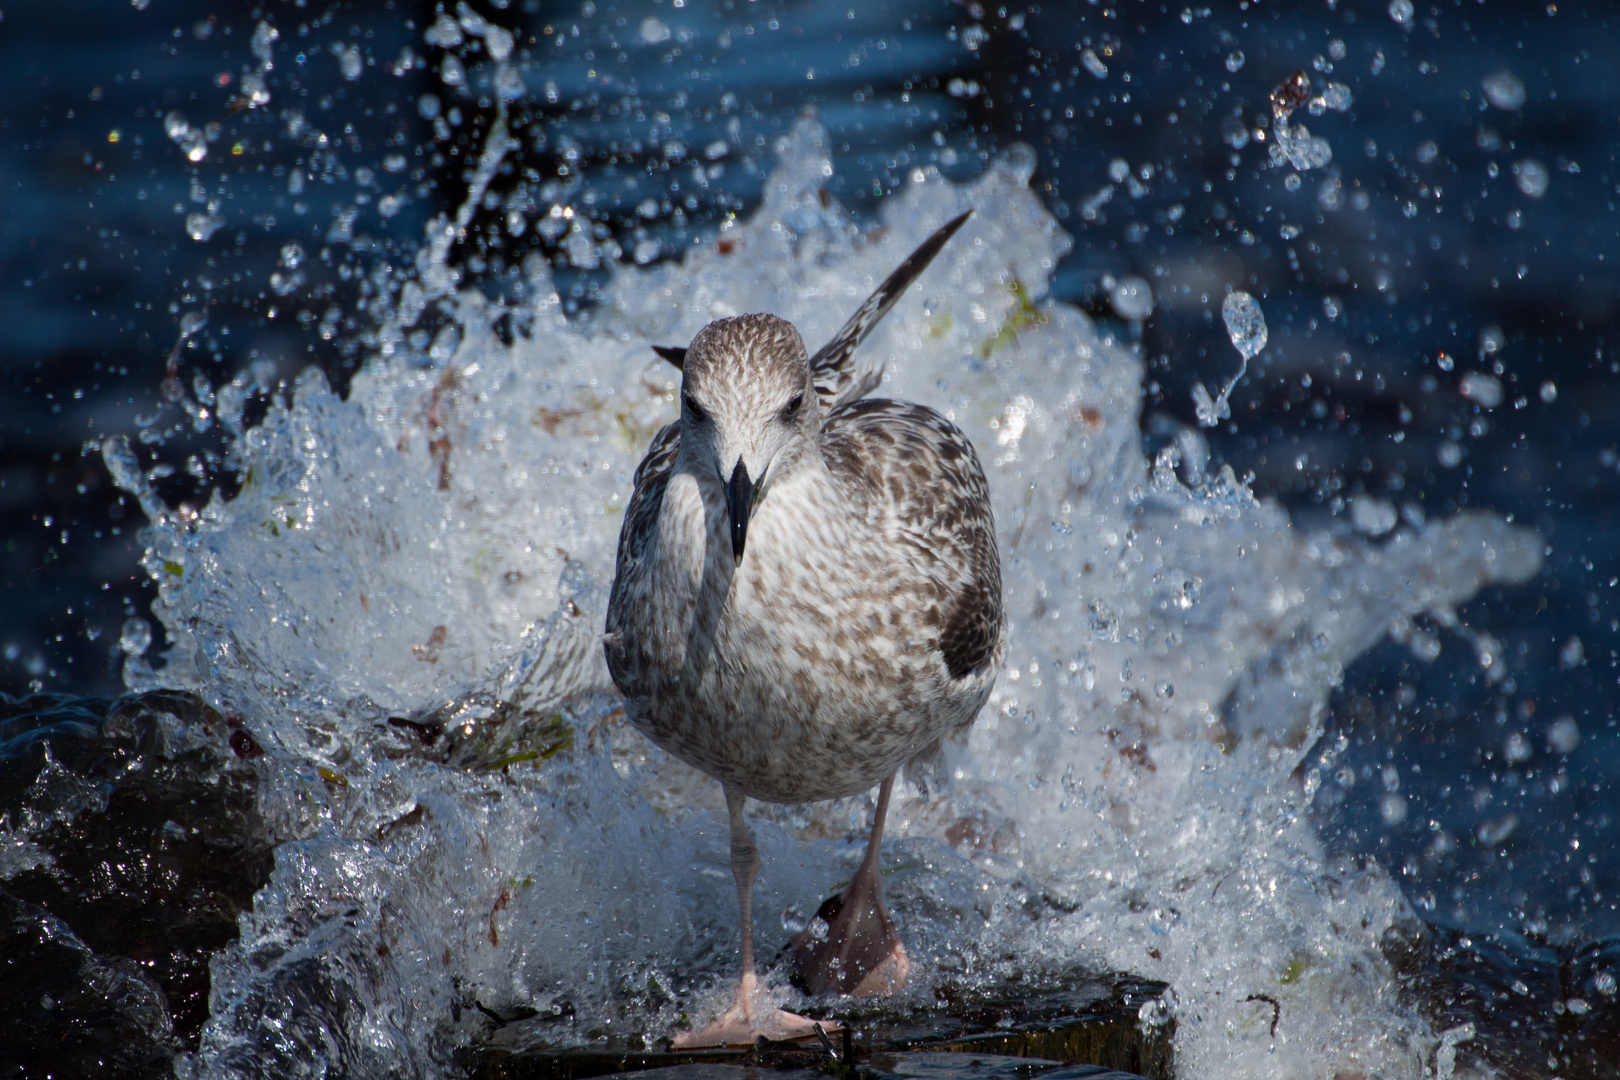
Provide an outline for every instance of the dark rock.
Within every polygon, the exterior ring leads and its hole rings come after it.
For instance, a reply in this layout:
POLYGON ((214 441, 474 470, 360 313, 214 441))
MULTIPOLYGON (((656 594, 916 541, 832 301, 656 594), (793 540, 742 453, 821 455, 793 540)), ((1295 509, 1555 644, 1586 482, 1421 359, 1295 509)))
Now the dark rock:
POLYGON ((35 695, 21 700, 0 696, 0 827, 33 841, 34 864, 0 883, 0 1061, 71 1075, 74 1062, 95 1063, 97 1075, 168 1075, 174 1053, 193 1046, 208 1016, 211 956, 237 937, 237 919, 268 878, 273 859, 255 808, 256 773, 227 748, 228 728, 221 716, 195 695, 164 691, 107 701, 35 695))
MULTIPOLYGON (((1075 976, 1056 988, 1010 988, 1005 997, 965 997, 921 1014, 895 1015, 870 1005, 836 1019, 859 1035, 833 1042, 854 1048, 854 1070, 863 1076, 946 1080, 950 1069, 962 1067, 961 1078, 1013 1078, 1052 1072, 1054 1080, 1139 1075, 1161 1080, 1170 1078, 1172 1024, 1144 1024, 1140 1006, 1162 994, 1166 985, 1125 976, 1103 978, 1075 976), (1066 1066, 1096 1066, 1101 1072, 1069 1072, 1066 1066), (969 1066, 973 1060, 996 1063, 997 1071, 969 1066)), ((816 1067, 820 1072, 847 1075, 847 1066, 833 1055, 812 1045, 799 1047, 794 1057, 768 1047, 751 1050, 657 1051, 618 1047, 585 1049, 524 1046, 521 1025, 512 1025, 501 1035, 507 1046, 476 1049, 467 1056, 467 1074, 478 1080, 573 1080, 632 1071, 730 1068, 735 1070, 816 1067)), ((721 1080, 715 1075, 680 1072, 680 1080, 721 1080)))
POLYGON ((1620 938, 1561 945, 1514 933, 1470 934, 1410 918, 1396 924, 1385 937, 1382 950, 1402 979, 1404 995, 1425 1017, 1437 1033, 1471 1024, 1474 1035, 1456 1045, 1458 1065, 1479 1065, 1492 1072, 1515 1077, 1561 1077, 1567 1080, 1615 1080, 1620 1070, 1620 938))

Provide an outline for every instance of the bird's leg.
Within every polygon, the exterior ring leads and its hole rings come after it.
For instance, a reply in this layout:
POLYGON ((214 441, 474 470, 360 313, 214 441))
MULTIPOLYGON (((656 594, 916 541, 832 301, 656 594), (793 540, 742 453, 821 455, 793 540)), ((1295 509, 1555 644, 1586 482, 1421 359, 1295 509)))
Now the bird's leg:
POLYGON ((883 901, 880 876, 880 849, 885 819, 894 781, 892 774, 881 786, 868 847, 854 878, 842 894, 825 902, 816 918, 826 923, 829 931, 821 941, 808 928, 795 937, 791 945, 795 983, 812 994, 829 990, 861 996, 881 996, 899 991, 907 981, 910 962, 883 901))
POLYGON ((760 864, 758 851, 743 812, 745 797, 728 789, 726 795, 730 821, 731 859, 740 908, 741 952, 741 975, 733 1005, 712 1024, 700 1031, 679 1033, 672 1042, 676 1049, 731 1045, 751 1045, 761 1036, 774 1040, 798 1039, 815 1035, 816 1021, 778 1008, 762 996, 754 966, 752 902, 754 884, 760 864))

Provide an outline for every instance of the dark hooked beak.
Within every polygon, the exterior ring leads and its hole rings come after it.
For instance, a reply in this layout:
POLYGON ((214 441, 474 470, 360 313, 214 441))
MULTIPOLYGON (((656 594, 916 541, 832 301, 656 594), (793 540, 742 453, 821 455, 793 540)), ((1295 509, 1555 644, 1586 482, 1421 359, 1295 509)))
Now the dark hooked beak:
POLYGON ((725 489, 726 501, 730 519, 734 557, 740 561, 744 551, 748 523, 752 512, 755 493, 755 486, 748 476, 744 464, 739 460, 725 489))

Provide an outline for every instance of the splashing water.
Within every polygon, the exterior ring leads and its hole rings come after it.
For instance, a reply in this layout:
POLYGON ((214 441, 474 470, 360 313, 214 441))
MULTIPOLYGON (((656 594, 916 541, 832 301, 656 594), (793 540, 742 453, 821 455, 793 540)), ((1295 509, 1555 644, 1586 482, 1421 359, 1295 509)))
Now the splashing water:
POLYGON ((1242 291, 1233 291, 1226 296, 1222 305, 1222 317, 1233 345, 1237 349, 1245 364, 1259 354, 1268 342, 1268 331, 1263 313, 1258 303, 1249 293, 1242 291))
MULTIPOLYGON (((1054 978, 1077 963, 1168 980, 1180 1076, 1421 1075, 1444 1041, 1402 1005, 1379 940, 1410 909, 1380 868, 1329 862, 1304 813, 1316 780, 1292 778, 1347 662, 1423 611, 1455 626, 1454 607, 1488 583, 1526 580, 1541 562, 1536 535, 1479 513, 1394 531, 1381 543, 1302 531, 1224 470, 1178 479, 1173 448, 1150 465, 1139 452, 1142 361, 1102 338, 1081 311, 1045 299, 1050 274, 1071 243, 1028 188, 1034 157, 1015 149, 972 183, 953 185, 927 169, 879 206, 882 231, 866 235, 825 192, 831 164, 825 131, 807 117, 783 140, 758 213, 681 262, 645 270, 621 264, 593 321, 570 324, 539 265, 529 306, 510 307, 456 287, 434 247, 344 401, 312 370, 246 429, 242 402, 271 387, 253 372, 218 390, 242 490, 189 515, 161 504, 120 439, 103 447, 111 471, 149 514, 146 563, 173 646, 160 673, 132 654, 128 681, 195 688, 243 724, 262 748, 261 812, 277 846, 274 874, 214 967, 214 1009, 190 1074, 340 1072, 450 1074, 457 1048, 484 1037, 483 1014, 538 1014, 524 1038, 559 1046, 668 1031, 715 1001, 734 965, 734 903, 718 786, 657 751, 626 725, 599 649, 606 588, 630 477, 654 430, 675 417, 676 376, 648 346, 683 343, 714 317, 775 311, 819 343, 933 227, 971 205, 976 214, 862 349, 892 394, 940 407, 976 441, 995 497, 1012 629, 1005 672, 965 746, 952 748, 950 789, 896 791, 885 885, 916 965, 901 1005, 927 1008, 947 985, 971 993, 1054 978), (403 333, 430 294, 451 308, 457 332, 433 349, 403 333)), ((860 798, 804 808, 759 808, 761 955, 772 956, 852 865, 869 811, 860 798)), ((1254 299, 1234 292, 1222 309, 1245 365, 1266 343, 1254 299)))
POLYGON ((1231 341, 1240 354, 1242 361, 1239 371, 1227 382, 1218 395, 1212 398, 1202 382, 1196 383, 1193 389, 1196 416, 1201 426, 1210 427, 1231 416, 1229 397, 1236 384, 1247 374, 1247 364, 1267 345, 1268 333, 1263 314, 1257 301, 1247 292, 1235 291, 1227 295, 1222 304, 1222 315, 1231 341))

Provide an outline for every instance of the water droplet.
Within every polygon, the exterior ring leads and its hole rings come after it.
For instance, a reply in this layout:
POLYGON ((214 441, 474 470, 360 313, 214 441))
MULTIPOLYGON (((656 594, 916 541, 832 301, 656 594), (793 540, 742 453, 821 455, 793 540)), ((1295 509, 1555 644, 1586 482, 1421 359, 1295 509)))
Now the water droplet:
POLYGON ((1192 391, 1195 407, 1195 416, 1202 427, 1214 427, 1220 420, 1230 417, 1230 409, 1227 395, 1223 392, 1218 399, 1212 397, 1202 381, 1195 383, 1192 391))
POLYGON ((1528 739, 1520 732, 1513 732, 1508 738, 1504 746, 1504 756, 1509 764, 1517 764, 1530 759, 1534 752, 1528 739))
POLYGON ((1551 381, 1544 381, 1539 388, 1539 395, 1541 400, 1545 403, 1550 404, 1557 400, 1558 393, 1557 388, 1555 383, 1551 381))
POLYGON ((1152 312, 1154 305, 1154 296, 1150 283, 1139 276, 1127 275, 1119 280, 1112 290, 1110 297, 1112 308, 1120 317, 1132 321, 1140 321, 1146 319, 1152 312))
POLYGON ((1504 398, 1504 391, 1501 381, 1492 375, 1478 372, 1466 372, 1461 377, 1458 388, 1461 395, 1485 409, 1490 409, 1500 405, 1504 398))
POLYGON ((1329 82, 1323 92, 1319 100, 1326 109, 1342 112, 1347 110, 1353 105, 1353 95, 1349 87, 1344 84, 1336 82, 1329 82))
POLYGON ((668 26, 659 18, 655 16, 648 16, 640 22, 639 33, 642 43, 649 45, 654 45, 662 43, 670 39, 671 32, 668 26))
POLYGON ((267 71, 272 68, 272 45, 279 37, 279 32, 266 22, 260 20, 251 39, 250 47, 253 54, 260 62, 262 70, 267 71))
POLYGON ((1391 19, 1404 27, 1409 27, 1414 17, 1414 7, 1410 0, 1391 0, 1387 10, 1391 19))
MULTIPOLYGON (((1332 149, 1330 143, 1324 138, 1310 136, 1304 125, 1297 125, 1295 130, 1298 136, 1291 145, 1282 147, 1291 164, 1300 169, 1322 168, 1332 160, 1332 149)), ((1274 143, 1272 148, 1277 149, 1280 144, 1274 143)))
POLYGON ((1155 686, 1155 694, 1162 700, 1169 700, 1174 697, 1175 689, 1172 683, 1168 681, 1160 681, 1155 686))
MULTIPOLYGON (((441 64, 441 79, 447 86, 460 86, 466 81, 465 70, 459 59, 454 54, 445 57, 441 64)), ((347 68, 345 64, 345 74, 347 74, 347 68)), ((452 122, 456 119, 452 116, 452 122)))
POLYGON ((1517 187, 1527 197, 1538 199, 1544 196, 1549 185, 1550 175, 1546 166, 1536 159, 1525 159, 1513 164, 1512 169, 1517 187))
POLYGON ((1081 57, 1082 65, 1094 76, 1099 79, 1107 78, 1108 69, 1092 49, 1083 50, 1081 57))
POLYGON ((633 259, 637 265, 644 265, 657 258, 661 249, 660 243, 657 239, 648 237, 637 241, 633 253, 633 259))
POLYGON ((1370 536, 1377 536, 1388 532, 1395 527, 1398 519, 1396 510, 1390 502, 1368 495, 1357 495, 1351 501, 1351 518, 1353 526, 1358 530, 1370 536))
POLYGON ((1222 138, 1234 149, 1241 149, 1249 143, 1251 136, 1246 126, 1240 118, 1228 116, 1222 123, 1222 138))
POLYGON ((1548 745, 1553 752, 1563 755, 1571 754, 1579 745, 1581 740, 1581 733, 1578 725, 1571 715, 1563 715, 1548 726, 1547 733, 1548 745))
POLYGON ((1241 50, 1235 50, 1226 57, 1225 64, 1227 70, 1232 73, 1235 73, 1243 67, 1245 62, 1245 56, 1241 50))
POLYGON ((187 235, 194 240, 204 242, 210 239, 215 232, 226 223, 224 219, 210 212, 193 212, 187 216, 185 226, 187 235))
POLYGON ((448 49, 460 45, 464 39, 461 27, 455 20, 446 14, 441 13, 437 19, 424 34, 424 40, 429 44, 448 49))
POLYGON ((1253 358, 1267 345, 1268 331, 1260 306, 1249 293, 1241 291, 1234 291, 1226 296, 1222 306, 1222 316, 1233 344, 1245 361, 1253 358))
POLYGON ((152 633, 150 624, 146 619, 136 616, 127 619, 122 626, 119 643, 120 648, 127 656, 138 656, 144 654, 152 643, 152 633))
POLYGON ((1478 827, 1477 834, 1480 843, 1487 847, 1495 847, 1503 843, 1517 831, 1519 820, 1516 814, 1508 814, 1503 817, 1485 822, 1478 827))
POLYGON ((1406 820, 1408 812, 1408 802, 1406 796, 1396 793, 1387 793, 1380 798, 1379 809, 1381 817, 1387 826, 1397 826, 1406 820))
POLYGON ((1488 75, 1482 82, 1482 88, 1489 102, 1497 108, 1508 111, 1518 110, 1524 105, 1526 98, 1525 86, 1521 80, 1509 70, 1501 70, 1488 75))

